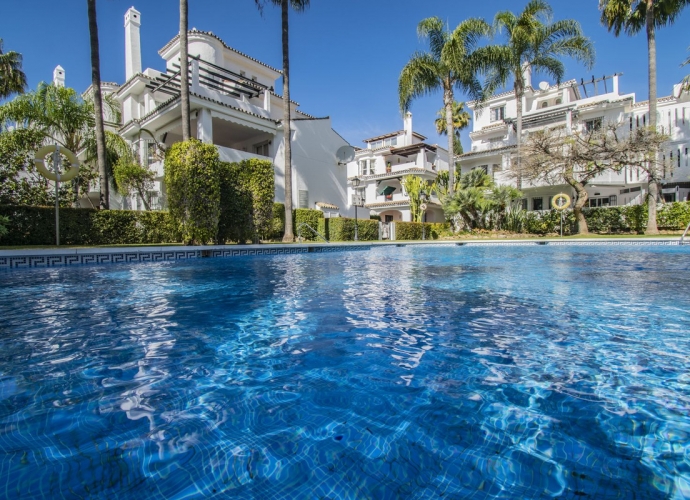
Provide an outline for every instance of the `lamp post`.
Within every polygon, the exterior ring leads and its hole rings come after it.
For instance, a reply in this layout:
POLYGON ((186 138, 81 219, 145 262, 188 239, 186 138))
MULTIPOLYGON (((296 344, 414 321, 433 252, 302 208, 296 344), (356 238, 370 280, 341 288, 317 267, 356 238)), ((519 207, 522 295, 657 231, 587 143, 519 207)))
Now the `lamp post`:
POLYGON ((355 207, 355 224, 354 241, 358 241, 358 226, 357 209, 360 202, 358 191, 359 186, 361 181, 358 177, 352 178, 352 185, 354 189, 355 194, 353 196, 353 203, 355 207))

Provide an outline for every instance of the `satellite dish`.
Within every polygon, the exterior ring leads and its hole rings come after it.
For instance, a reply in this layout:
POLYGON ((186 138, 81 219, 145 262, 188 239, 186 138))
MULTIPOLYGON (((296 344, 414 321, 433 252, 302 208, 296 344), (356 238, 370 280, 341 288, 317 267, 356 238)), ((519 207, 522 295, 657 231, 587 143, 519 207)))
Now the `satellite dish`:
POLYGON ((548 82, 544 81, 543 81, 539 83, 539 89, 543 91, 547 90, 550 86, 548 82))
POLYGON ((336 153, 337 160, 339 165, 345 164, 350 162, 354 160, 355 156, 355 149, 351 146, 347 145, 339 148, 336 153))

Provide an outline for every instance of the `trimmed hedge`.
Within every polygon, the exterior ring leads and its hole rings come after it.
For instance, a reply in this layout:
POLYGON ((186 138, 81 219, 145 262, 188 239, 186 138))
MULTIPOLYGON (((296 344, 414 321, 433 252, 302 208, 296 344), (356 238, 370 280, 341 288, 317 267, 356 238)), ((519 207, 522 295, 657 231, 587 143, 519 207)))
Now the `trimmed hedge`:
MULTIPOLYGON (((177 225, 169 213, 160 211, 152 212, 117 210, 101 210, 81 208, 60 208, 60 240, 62 245, 97 245, 174 243, 182 241, 182 235, 177 225)), ((55 212, 53 207, 14 206, 0 206, 0 214, 9 217, 8 234, 0 239, 1 244, 10 246, 55 245, 55 212)))
MULTIPOLYGON (((293 234, 297 237, 297 225, 303 222, 308 224, 317 231, 322 232, 318 229, 321 220, 325 217, 322 211, 314 209, 295 209, 293 212, 293 234)), ((285 220, 285 208, 283 203, 273 203, 273 216, 270 230, 268 233, 268 239, 277 240, 282 240, 284 234, 285 220)), ((306 228, 302 230, 302 239, 309 241, 314 241, 319 239, 314 233, 306 228)))
POLYGON ((274 212, 274 168, 272 163, 265 160, 249 159, 236 163, 220 162, 220 214, 218 228, 217 242, 222 244, 229 240, 242 244, 248 242, 257 242, 272 232, 274 212))
POLYGON ((422 226, 424 226, 424 234, 426 239, 435 240, 443 236, 448 236, 452 234, 451 230, 450 223, 423 223, 425 224, 414 222, 395 222, 395 236, 396 240, 422 240, 422 226))
MULTIPOLYGON (((320 219, 318 231, 326 237, 330 241, 354 241, 355 219, 339 217, 320 219)), ((375 241, 379 239, 379 222, 375 220, 361 219, 357 219, 358 241, 375 241)))
POLYGON ((185 243, 205 244, 218 239, 218 226, 221 210, 221 177, 223 177, 218 152, 215 146, 194 139, 173 144, 166 152, 164 166, 169 212, 180 227, 185 243))
MULTIPOLYGON (((632 233, 643 233, 646 227, 648 212, 646 205, 631 205, 610 207, 584 208, 583 213, 587 222, 589 232, 603 234, 632 233)), ((690 202, 674 202, 660 205, 657 212, 657 222, 659 229, 670 230, 680 230, 685 228, 690 221, 690 202)), ((542 212, 527 212, 524 227, 526 233, 539 234, 558 233, 560 229, 560 211, 552 210, 542 212)), ((566 210, 564 214, 563 234, 575 234, 576 230, 573 210, 566 210)))
MULTIPOLYGON (((297 238, 297 226, 302 223, 305 223, 315 230, 320 232, 319 227, 320 220, 324 219, 324 214, 322 211, 314 209, 295 209, 293 212, 293 233, 297 238)), ((302 238, 307 241, 315 241, 320 239, 314 232, 303 226, 301 233, 302 238)))

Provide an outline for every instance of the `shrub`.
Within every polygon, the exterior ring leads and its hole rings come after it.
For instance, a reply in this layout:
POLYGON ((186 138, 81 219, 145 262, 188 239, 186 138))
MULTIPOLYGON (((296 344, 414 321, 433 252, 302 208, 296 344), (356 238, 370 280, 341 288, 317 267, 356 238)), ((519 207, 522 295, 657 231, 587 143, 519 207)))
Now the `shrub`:
MULTIPOLYGON (((355 219, 339 217, 323 219, 319 220, 319 232, 325 236, 330 241, 354 241, 355 223, 355 219)), ((379 239, 379 222, 375 220, 357 219, 358 241, 374 241, 379 239)))
POLYGON ((371 220, 374 220, 381 221, 381 217, 379 215, 371 214, 370 217, 371 220))
POLYGON ((267 239, 277 240, 281 240, 284 234, 285 222, 285 207, 283 203, 273 203, 273 216, 271 220, 271 225, 268 233, 266 236, 267 239))
POLYGON ((194 139, 173 144, 166 152, 165 165, 165 181, 168 193, 168 204, 171 216, 178 224, 185 243, 195 243, 205 244, 217 238, 218 224, 220 213, 220 197, 221 168, 217 149, 211 144, 206 144, 194 139))
MULTIPOLYGON (((61 244, 70 245, 152 244, 182 242, 182 237, 177 225, 168 212, 150 212, 115 210, 103 210, 72 208, 60 208, 60 234, 61 244)), ((55 241, 55 213, 53 207, 7 206, 0 206, 0 216, 9 217, 8 235, 2 239, 3 244, 14 246, 41 245, 53 245, 55 241)))
POLYGON ((685 229, 690 222, 690 202, 677 202, 665 204, 657 211, 657 222, 659 228, 673 230, 685 229))
MULTIPOLYGON (((300 223, 305 223, 315 230, 321 232, 318 228, 320 220, 324 218, 324 214, 322 211, 314 209, 297 209, 293 211, 293 232, 296 236, 298 234, 297 228, 300 223)), ((311 241, 319 240, 320 239, 313 231, 306 227, 302 227, 301 232, 301 236, 304 240, 311 241)))
POLYGON ((423 223, 425 224, 414 222, 395 222, 395 236, 396 240, 422 240, 423 233, 425 239, 434 240, 444 236, 448 236, 452 234, 450 223, 423 223))
POLYGON ((273 224, 274 168, 271 162, 265 160, 250 159, 235 163, 220 162, 220 211, 217 241, 222 244, 229 240, 241 243, 248 241, 258 242, 262 236, 267 235, 271 232, 273 224))

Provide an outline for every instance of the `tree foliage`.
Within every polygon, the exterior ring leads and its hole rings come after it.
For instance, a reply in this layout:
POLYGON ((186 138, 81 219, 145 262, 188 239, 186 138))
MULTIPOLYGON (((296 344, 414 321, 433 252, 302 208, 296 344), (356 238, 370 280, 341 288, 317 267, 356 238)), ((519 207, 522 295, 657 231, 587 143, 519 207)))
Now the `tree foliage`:
POLYGON ((522 192, 510 186, 496 186, 490 176, 482 168, 477 168, 460 177, 457 191, 443 199, 444 212, 449 218, 459 217, 466 229, 502 229, 510 209, 514 207, 514 202, 522 197, 522 192))
POLYGON ((205 244, 216 240, 220 213, 221 188, 220 162, 217 149, 212 145, 194 139, 173 144, 166 152, 165 165, 165 181, 167 189, 169 212, 178 225, 185 243, 205 244))
MULTIPOLYGON (((449 163, 453 164, 454 140, 455 136, 453 118, 454 90, 464 91, 472 98, 483 101, 482 87, 478 78, 478 73, 483 66, 482 50, 479 46, 481 39, 490 34, 491 28, 484 20, 475 18, 466 19, 452 32, 447 30, 442 20, 436 16, 421 21, 418 26, 418 36, 429 41, 429 52, 416 52, 402 70, 399 79, 399 97, 400 107, 403 112, 408 111, 413 100, 439 91, 443 92, 443 100, 448 140, 448 152, 451 157, 449 163)), ((454 172, 450 169, 450 180, 449 185, 452 192, 454 172)))
POLYGON ((402 178, 401 183, 409 199, 410 205, 411 218, 413 222, 421 222, 423 214, 420 207, 423 201, 422 198, 424 194, 430 195, 432 190, 432 186, 420 177, 415 175, 408 175, 402 178))
POLYGON ((0 100, 7 98, 14 94, 20 94, 25 92, 27 86, 26 77, 22 69, 22 55, 14 51, 4 52, 3 47, 3 41, 0 37, 0 100))
POLYGON ((578 193, 574 208, 579 234, 584 234, 588 232, 587 222, 582 212, 588 198, 586 185, 598 176, 610 171, 619 172, 627 166, 640 168, 656 180, 658 170, 658 157, 655 153, 668 137, 658 133, 651 128, 638 128, 627 134, 624 124, 607 123, 599 129, 587 131, 569 131, 563 127, 542 129, 531 133, 524 147, 524 159, 519 171, 513 164, 511 173, 514 177, 521 176, 531 181, 553 185, 567 183, 578 193))

